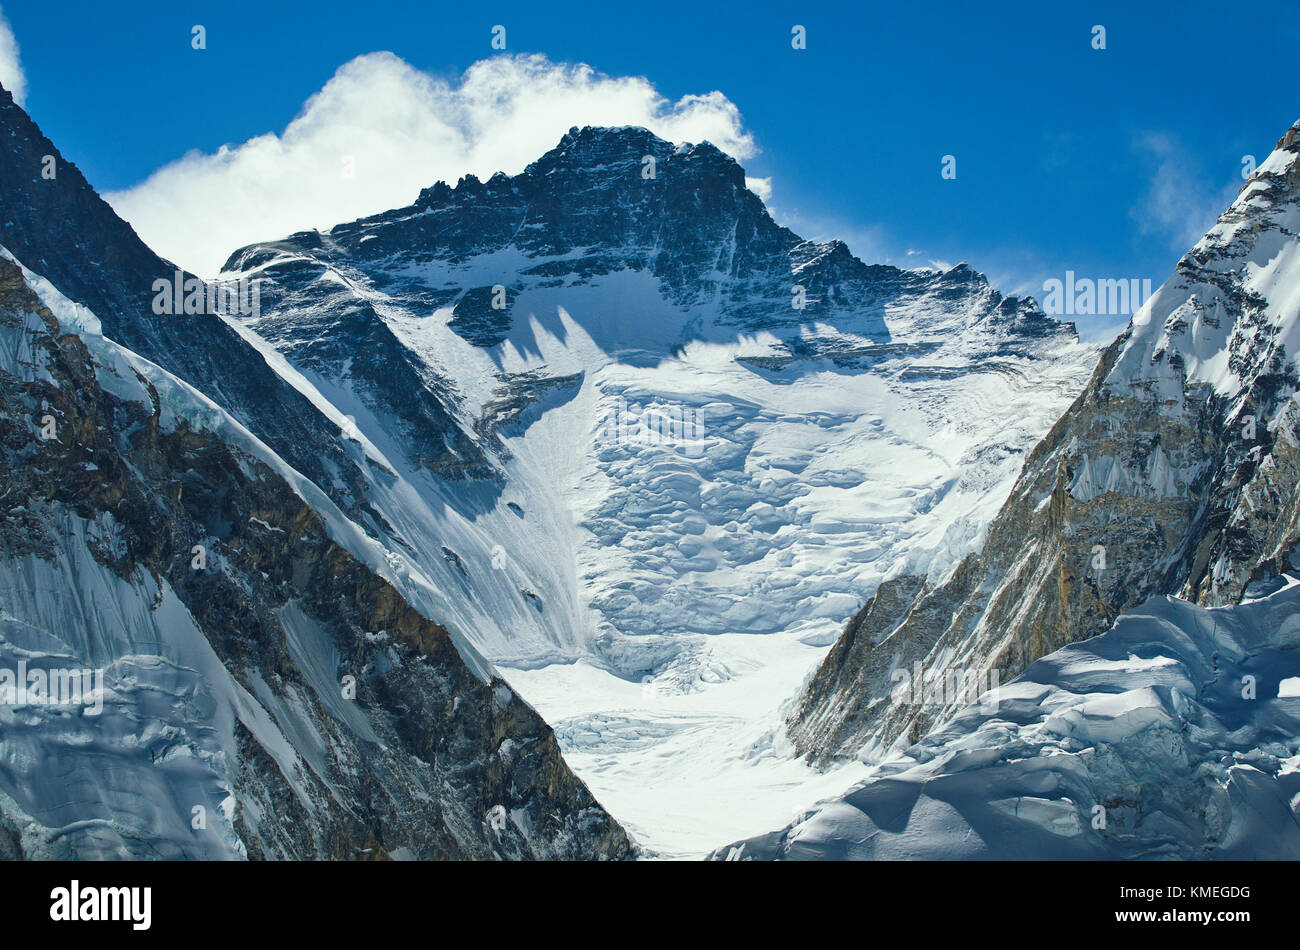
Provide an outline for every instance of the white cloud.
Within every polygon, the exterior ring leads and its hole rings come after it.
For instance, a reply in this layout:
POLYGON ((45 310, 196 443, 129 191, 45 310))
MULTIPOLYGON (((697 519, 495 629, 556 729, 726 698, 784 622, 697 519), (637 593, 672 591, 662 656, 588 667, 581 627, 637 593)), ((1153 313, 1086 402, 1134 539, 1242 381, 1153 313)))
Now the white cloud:
POLYGON ((1172 136, 1161 133, 1148 133, 1137 139, 1137 149, 1158 165, 1146 191, 1131 213, 1142 233, 1164 237, 1171 248, 1181 253, 1198 242, 1234 199, 1240 182, 1217 187, 1200 176, 1191 157, 1172 136))
POLYGON ((757 151, 735 105, 719 91, 668 101, 643 77, 605 77, 585 65, 554 64, 542 56, 498 56, 475 63, 456 84, 422 73, 393 54, 382 52, 360 56, 341 67, 279 135, 268 133, 209 155, 193 151, 131 188, 106 196, 114 207, 158 253, 200 274, 213 275, 237 247, 311 228, 326 229, 338 223, 412 203, 421 188, 471 172, 485 179, 498 170, 513 175, 554 145, 572 125, 643 125, 669 141, 709 141, 741 161, 757 151))
POLYGON ((747 177, 745 181, 747 188, 752 191, 765 203, 770 201, 772 193, 772 182, 770 177, 759 178, 753 177, 747 177))
POLYGON ((21 67, 18 44, 10 26, 0 9, 0 84, 13 95, 14 99, 20 106, 24 104, 26 91, 26 80, 21 67))

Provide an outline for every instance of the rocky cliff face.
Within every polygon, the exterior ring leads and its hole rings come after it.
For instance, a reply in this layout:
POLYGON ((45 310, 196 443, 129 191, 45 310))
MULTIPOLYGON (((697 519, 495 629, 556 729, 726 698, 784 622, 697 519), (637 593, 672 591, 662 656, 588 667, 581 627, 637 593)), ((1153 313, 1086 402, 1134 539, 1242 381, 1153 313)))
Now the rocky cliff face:
POLYGON ((104 339, 69 334, 33 293, 16 264, 0 259, 0 332, 5 360, 0 378, 0 445, 7 510, 0 517, 0 650, 6 658, 94 668, 104 675, 103 711, 34 704, 5 709, 0 748, 0 811, 15 848, 24 857, 487 858, 622 858, 631 850, 623 832, 565 766, 551 730, 504 682, 469 668, 446 630, 413 611, 396 590, 332 540, 330 526, 252 446, 220 437, 235 425, 185 384, 104 339))
POLYGON ((1065 645, 1104 632, 1121 612, 1156 594, 1174 594, 1207 606, 1236 603, 1251 580, 1266 580, 1288 566, 1300 515, 1295 351, 1300 342, 1300 123, 1288 131, 1233 204, 1103 356, 1087 388, 1032 453, 982 547, 938 583, 907 575, 887 582, 848 625, 787 721, 798 750, 820 764, 845 756, 881 757, 890 747, 917 740, 960 708, 959 702, 910 703, 891 699, 896 671, 921 669, 933 685, 950 673, 980 677, 995 669, 1004 684, 1039 658, 1065 645))

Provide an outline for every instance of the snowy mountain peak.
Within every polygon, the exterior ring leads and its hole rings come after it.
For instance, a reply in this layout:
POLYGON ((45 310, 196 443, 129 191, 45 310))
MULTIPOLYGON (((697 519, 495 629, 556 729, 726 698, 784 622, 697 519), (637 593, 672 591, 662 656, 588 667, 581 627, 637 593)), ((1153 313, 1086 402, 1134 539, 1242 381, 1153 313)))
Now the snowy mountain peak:
POLYGON ((619 161, 620 156, 627 155, 640 165, 648 155, 658 162, 673 157, 693 160, 695 167, 705 166, 712 173, 734 184, 744 186, 743 170, 736 160, 706 140, 699 143, 674 143, 663 139, 644 127, 634 126, 611 127, 586 126, 571 128, 555 147, 527 167, 525 174, 535 170, 545 173, 559 164, 596 167, 608 160, 619 161))
POLYGON ((947 668, 985 674, 996 668, 1004 682, 1050 651, 1107 630, 1119 614, 1153 596, 1174 594, 1207 606, 1237 603, 1250 585, 1291 569, 1300 534, 1294 487, 1300 480, 1300 378, 1294 360, 1300 346, 1300 204, 1297 187, 1298 126, 1293 126, 1229 208, 1103 355, 1090 384, 1032 453, 981 547, 939 584, 904 575, 885 583, 847 628, 790 717, 790 731, 800 749, 820 761, 862 752, 874 758, 918 737, 956 711, 955 704, 921 708, 889 702, 888 678, 895 669, 919 663, 939 676, 947 668))
POLYGON ((1238 409, 1249 404, 1272 412, 1297 377, 1293 359, 1300 350, 1300 246, 1294 237, 1300 230, 1300 126, 1297 122, 1282 136, 1275 149, 1243 186, 1236 199, 1201 240, 1180 261, 1173 276, 1134 317, 1126 340, 1107 381, 1119 385, 1147 379, 1167 395, 1184 385, 1206 385, 1223 397, 1234 397, 1238 409))
POLYGON ((612 128, 589 126, 569 130, 554 147, 526 167, 518 177, 497 172, 485 183, 472 174, 464 175, 453 189, 442 181, 422 190, 413 208, 435 208, 454 196, 462 201, 497 194, 527 191, 579 195, 591 202, 611 190, 628 202, 655 201, 659 193, 638 183, 658 182, 663 166, 670 163, 675 176, 690 176, 696 185, 711 190, 737 189, 746 192, 744 171, 733 158, 709 143, 675 145, 638 126, 612 128))
MULTIPOLYGON (((774 335, 779 342, 773 358, 823 356, 834 352, 862 354, 862 345, 935 341, 992 352, 1073 337, 1073 327, 1047 318, 1032 301, 1000 295, 966 263, 944 272, 865 264, 841 241, 807 241, 776 223, 746 183, 741 165, 709 143, 677 146, 640 127, 570 129, 558 144, 514 177, 498 173, 485 182, 467 175, 453 187, 442 181, 422 190, 413 205, 337 226, 325 236, 310 232, 236 251, 225 269, 273 278, 282 267, 266 269, 268 263, 331 269, 426 311, 452 307, 452 328, 473 345, 492 349, 506 342, 519 327, 512 315, 534 290, 591 285, 619 273, 646 273, 655 281, 657 294, 673 310, 691 317, 656 319, 646 326, 658 351, 695 339, 734 339, 738 333, 774 335)), ((627 347, 636 328, 624 322, 616 346, 627 347)), ((645 351, 648 338, 633 344, 645 351)))

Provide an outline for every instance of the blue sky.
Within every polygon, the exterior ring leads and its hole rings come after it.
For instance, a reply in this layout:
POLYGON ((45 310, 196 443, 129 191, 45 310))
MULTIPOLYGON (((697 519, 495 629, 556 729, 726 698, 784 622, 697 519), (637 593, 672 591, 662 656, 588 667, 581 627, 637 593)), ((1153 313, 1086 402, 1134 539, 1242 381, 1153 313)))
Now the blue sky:
MULTIPOLYGON (((842 237, 860 257, 908 266, 968 260, 1005 289, 1041 293, 1042 281, 1071 269, 1083 276, 1166 278, 1179 256, 1240 186, 1243 155, 1264 156, 1300 112, 1293 66, 1300 4, 1262 3, 1233 8, 1207 2, 1151 5, 1095 3, 1007 3, 989 13, 966 3, 895 4, 634 2, 573 7, 533 3, 331 2, 64 2, 55 11, 46 0, 0 0, 20 50, 28 111, 102 193, 130 189, 192 150, 206 153, 284 129, 342 65, 363 54, 385 50, 453 88, 473 63, 499 54, 490 47, 492 26, 506 26, 508 54, 541 53, 553 64, 586 63, 607 77, 642 77, 669 102, 717 90, 739 111, 739 124, 754 146, 742 161, 749 175, 770 180, 773 215, 807 237, 842 237), (207 50, 191 50, 191 25, 207 27, 207 50), (807 27, 807 50, 791 49, 792 25, 807 27), (945 154, 956 156, 956 180, 939 175, 945 154), (1106 50, 1091 48, 1093 25, 1106 27, 1106 50)), ((136 229, 151 240, 143 210, 136 229)))

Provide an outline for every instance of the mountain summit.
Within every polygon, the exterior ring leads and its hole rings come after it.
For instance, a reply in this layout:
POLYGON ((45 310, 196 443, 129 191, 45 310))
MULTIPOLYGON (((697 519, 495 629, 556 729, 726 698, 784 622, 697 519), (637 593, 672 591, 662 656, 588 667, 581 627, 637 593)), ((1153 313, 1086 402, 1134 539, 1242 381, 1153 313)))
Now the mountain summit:
MULTIPOLYGON (((452 305, 455 329, 476 346, 495 347, 510 336, 512 305, 493 311, 488 302, 490 286, 468 287, 427 278, 441 268, 467 272, 469 262, 508 251, 525 259, 498 272, 510 303, 532 287, 555 287, 621 272, 644 272, 654 278, 664 299, 676 308, 708 310, 710 327, 745 332, 770 331, 794 343, 812 323, 827 322, 870 343, 891 341, 885 308, 909 298, 940 303, 929 316, 960 310, 962 323, 932 321, 912 328, 934 338, 950 332, 993 332, 1004 343, 1074 330, 1043 315, 1032 300, 1004 296, 989 288, 984 277, 964 264, 943 273, 863 264, 840 241, 808 242, 773 221, 759 198, 746 187, 742 166, 710 144, 674 145, 641 128, 572 128, 555 147, 514 177, 498 173, 484 182, 471 175, 452 186, 440 182, 422 191, 412 206, 337 226, 325 234, 309 232, 234 252, 224 269, 241 274, 297 253, 320 264, 345 263, 365 273, 376 288, 410 306, 430 310, 452 305)), ((707 333, 699 322, 689 332, 707 333)))
POLYGON ((502 669, 556 726, 567 755, 653 851, 699 855, 717 844, 717 830, 760 828, 784 811, 793 782, 778 757, 763 760, 755 777, 716 780, 703 761, 743 763, 742 749, 779 727, 779 709, 852 611, 895 571, 941 572, 971 549, 1007 491, 1026 451, 1083 385, 1095 352, 1028 298, 1003 295, 969 264, 939 271, 866 264, 841 241, 809 242, 773 221, 736 162, 708 143, 673 145, 640 128, 575 128, 521 173, 432 184, 408 207, 238 250, 227 261, 225 278, 261 281, 261 313, 237 321, 298 374, 319 400, 353 417, 353 439, 375 466, 368 528, 416 575, 432 612, 502 669), (671 798, 644 794, 653 776, 708 805, 688 827, 661 820, 671 798), (715 703, 732 688, 747 695, 739 725, 715 703))

